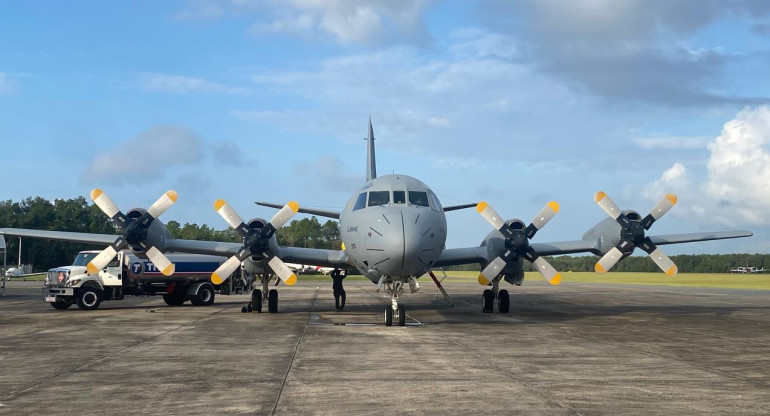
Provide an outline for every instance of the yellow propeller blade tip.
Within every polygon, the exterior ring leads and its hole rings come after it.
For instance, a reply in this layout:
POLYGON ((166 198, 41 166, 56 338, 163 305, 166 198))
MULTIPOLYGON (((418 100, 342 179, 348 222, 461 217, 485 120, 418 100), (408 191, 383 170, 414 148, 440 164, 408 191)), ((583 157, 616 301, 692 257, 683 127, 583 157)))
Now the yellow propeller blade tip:
POLYGON ((169 265, 161 271, 162 274, 166 276, 169 276, 173 274, 175 270, 175 268, 174 264, 171 264, 169 265))
POLYGON ((299 209, 299 206, 297 202, 295 201, 291 201, 286 204, 296 213, 299 209))
POLYGON ((481 202, 479 202, 476 207, 477 212, 480 213, 484 211, 487 207, 488 205, 489 204, 483 201, 481 202))
POLYGON ((97 269, 90 261, 87 266, 87 274, 92 275, 98 274, 99 269, 97 269))
POLYGON ((284 282, 286 284, 290 286, 292 286, 297 282, 297 278, 296 274, 293 274, 287 278, 284 282))
POLYGON ((220 285, 223 281, 223 280, 217 273, 212 273, 211 278, 211 282, 218 285, 219 283, 220 285))
POLYGON ((601 274, 606 272, 606 271, 603 266, 599 263, 597 262, 595 265, 595 272, 601 274))
POLYGON ((552 201, 547 204, 554 212, 558 213, 559 211, 559 205, 556 201, 552 201))
POLYGON ((597 203, 604 199, 606 197, 606 193, 602 191, 598 191, 595 195, 595 202, 597 202, 597 203))
POLYGON ((173 190, 170 190, 166 192, 167 197, 173 202, 176 203, 178 198, 178 194, 173 190))
POLYGON ((478 281, 481 285, 485 286, 490 284, 490 282, 483 274, 479 274, 478 279, 478 281))
POLYGON ((678 271, 678 269, 676 265, 672 265, 665 273, 666 275, 671 276, 676 275, 678 271))
POLYGON ((676 204, 678 200, 676 196, 677 195, 671 194, 667 194, 666 197, 672 204, 676 204))
POLYGON ((95 188, 91 191, 90 196, 93 201, 103 194, 103 192, 102 190, 98 188, 95 188))
POLYGON ((558 273, 550 280, 551 285, 558 285, 561 283, 562 279, 561 275, 562 274, 558 273))
POLYGON ((217 199, 214 203, 214 205, 215 211, 219 211, 226 203, 223 199, 217 199))

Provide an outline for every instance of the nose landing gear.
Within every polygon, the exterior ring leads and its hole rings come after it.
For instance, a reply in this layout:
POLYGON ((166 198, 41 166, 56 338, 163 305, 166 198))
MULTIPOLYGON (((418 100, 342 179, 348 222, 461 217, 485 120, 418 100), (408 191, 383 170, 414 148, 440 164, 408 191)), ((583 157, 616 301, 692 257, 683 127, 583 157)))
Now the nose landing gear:
POLYGON ((500 277, 492 280, 492 289, 486 289, 482 295, 482 313, 493 313, 495 301, 498 303, 498 309, 500 313, 508 313, 510 310, 510 298, 509 293, 506 289, 500 290, 499 285, 500 277))
POLYGON ((399 305, 398 300, 399 296, 405 292, 404 286, 408 284, 412 293, 413 293, 419 290, 419 285, 414 277, 407 277, 395 282, 381 282, 380 285, 384 284, 386 293, 391 294, 391 305, 386 307, 385 314, 385 326, 392 326, 395 320, 397 326, 405 326, 406 318, 405 308, 403 305, 399 305))

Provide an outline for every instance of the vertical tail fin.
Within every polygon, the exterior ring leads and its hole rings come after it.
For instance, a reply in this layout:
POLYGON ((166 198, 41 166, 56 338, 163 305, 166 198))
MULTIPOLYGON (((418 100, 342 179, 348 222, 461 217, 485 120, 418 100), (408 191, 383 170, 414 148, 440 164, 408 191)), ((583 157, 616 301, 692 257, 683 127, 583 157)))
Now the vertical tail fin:
POLYGON ((368 182, 377 177, 376 172, 376 160, 375 156, 374 139, 375 141, 371 119, 370 117, 368 127, 367 148, 367 160, 366 177, 366 181, 368 182))

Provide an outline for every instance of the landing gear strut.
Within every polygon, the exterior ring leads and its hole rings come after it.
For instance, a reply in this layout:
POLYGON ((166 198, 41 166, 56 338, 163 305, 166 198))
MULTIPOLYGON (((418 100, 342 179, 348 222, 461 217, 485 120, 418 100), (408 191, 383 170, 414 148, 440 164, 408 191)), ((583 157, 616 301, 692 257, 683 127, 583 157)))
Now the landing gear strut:
POLYGON ((268 312, 273 313, 277 313, 278 307, 278 293, 276 289, 269 289, 269 283, 272 276, 266 273, 261 276, 262 289, 253 289, 251 296, 251 300, 248 305, 244 306, 241 311, 244 313, 253 312, 261 313, 264 300, 267 300, 268 312))
POLYGON ((492 289, 486 289, 482 295, 482 313, 492 313, 494 309, 494 305, 496 300, 498 301, 498 309, 500 313, 508 313, 510 310, 510 298, 509 293, 506 289, 500 290, 499 285, 500 278, 498 277, 492 281, 492 289))
MULTIPOLYGON (((419 285, 414 277, 408 277, 395 282, 390 282, 384 283, 386 287, 385 292, 391 294, 391 305, 385 308, 385 326, 392 326, 395 318, 396 326, 405 326, 406 318, 405 308, 403 305, 399 305, 398 301, 399 295, 405 293, 404 285, 408 283, 411 293, 413 293, 419 290, 419 285)), ((384 284, 381 281, 380 285, 384 284)))

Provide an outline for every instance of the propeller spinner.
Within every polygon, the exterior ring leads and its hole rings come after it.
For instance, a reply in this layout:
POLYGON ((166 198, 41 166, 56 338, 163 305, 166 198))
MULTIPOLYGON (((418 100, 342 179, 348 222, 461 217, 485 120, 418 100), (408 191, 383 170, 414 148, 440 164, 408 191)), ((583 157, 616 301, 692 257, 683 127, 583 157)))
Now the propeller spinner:
POLYGON ((177 199, 177 193, 172 190, 166 192, 138 218, 128 218, 101 189, 96 188, 91 191, 90 197, 93 201, 122 231, 122 235, 117 238, 113 244, 109 246, 92 259, 87 266, 87 274, 92 275, 107 266, 119 251, 129 246, 143 250, 149 259, 162 274, 168 276, 174 273, 175 268, 173 263, 158 249, 147 242, 148 229, 151 223, 175 203, 177 199))
POLYGON ((476 206, 477 211, 483 217, 497 230, 505 237, 505 243, 506 251, 489 263, 479 275, 478 280, 480 284, 487 285, 502 272, 506 265, 522 257, 533 263, 537 269, 550 284, 557 285, 561 282, 561 274, 557 271, 529 245, 529 240, 555 216, 559 209, 559 204, 552 200, 540 211, 526 228, 512 228, 509 224, 505 223, 497 212, 485 202, 481 202, 476 206))
POLYGON ((221 284, 235 271, 244 260, 251 256, 260 256, 267 260, 270 267, 284 283, 291 286, 296 283, 297 277, 285 263, 281 260, 270 250, 269 242, 274 233, 298 212, 299 206, 295 201, 288 202, 263 228, 250 228, 226 201, 219 199, 214 202, 214 208, 243 239, 243 246, 231 257, 221 265, 211 276, 212 283, 221 284))
POLYGON ((620 240, 617 245, 608 251, 595 265, 595 272, 600 273, 605 273, 611 268, 623 257, 624 253, 630 253, 634 248, 639 247, 647 253, 661 270, 670 276, 677 274, 678 269, 671 259, 654 244, 649 237, 645 237, 645 231, 649 229, 655 221, 659 219, 677 203, 677 197, 673 194, 667 194, 655 205, 649 214, 640 221, 630 220, 604 192, 600 191, 595 194, 595 201, 608 215, 621 225, 620 240))

